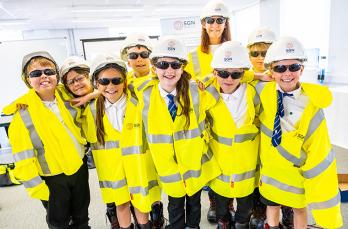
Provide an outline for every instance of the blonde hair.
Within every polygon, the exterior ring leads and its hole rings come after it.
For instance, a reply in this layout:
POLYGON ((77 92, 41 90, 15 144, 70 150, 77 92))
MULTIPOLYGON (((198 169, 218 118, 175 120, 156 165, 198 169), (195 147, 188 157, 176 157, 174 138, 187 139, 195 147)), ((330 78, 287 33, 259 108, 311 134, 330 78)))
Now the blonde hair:
POLYGON ((270 48, 271 43, 259 42, 260 43, 255 43, 249 46, 248 47, 249 51, 253 48, 261 49, 265 49, 268 50, 269 46, 270 48))

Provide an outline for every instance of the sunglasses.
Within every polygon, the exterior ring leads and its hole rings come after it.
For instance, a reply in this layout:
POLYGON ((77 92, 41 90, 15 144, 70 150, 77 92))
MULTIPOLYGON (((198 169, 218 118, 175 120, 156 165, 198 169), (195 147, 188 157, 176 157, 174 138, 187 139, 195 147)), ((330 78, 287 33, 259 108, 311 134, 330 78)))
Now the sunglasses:
POLYGON ((67 85, 70 86, 71 86, 75 83, 79 83, 80 82, 85 78, 87 77, 80 75, 82 76, 79 76, 67 81, 67 85))
POLYGON ((250 56, 255 58, 256 57, 260 56, 260 54, 263 58, 264 56, 265 58, 267 51, 252 51, 248 54, 250 54, 250 56))
POLYGON ((217 24, 223 24, 226 20, 226 19, 222 17, 214 18, 210 17, 206 17, 205 20, 206 23, 209 24, 214 24, 215 20, 217 24))
POLYGON ((29 73, 29 77, 32 78, 34 78, 42 76, 42 74, 46 74, 44 75, 49 76, 56 75, 56 71, 53 69, 46 69, 42 70, 34 70, 29 73))
POLYGON ((124 78, 114 77, 116 78, 102 78, 98 79, 99 84, 104 85, 102 86, 106 86, 110 84, 110 82, 114 85, 119 85, 124 82, 124 78))
POLYGON ((287 71, 289 69, 290 72, 296 72, 300 70, 302 66, 302 64, 296 63, 295 64, 287 65, 277 65, 272 67, 272 70, 275 72, 279 73, 283 73, 287 71))
POLYGON ((150 52, 146 51, 143 51, 139 53, 133 52, 129 53, 128 56, 129 59, 133 59, 134 60, 138 58, 139 56, 144 59, 149 58, 150 52))
POLYGON ((244 71, 242 72, 236 72, 238 71, 230 72, 222 70, 216 70, 218 76, 224 79, 227 79, 230 75, 232 79, 238 79, 242 77, 244 73, 244 71))
POLYGON ((183 62, 178 61, 170 62, 164 61, 160 61, 155 64, 155 67, 160 69, 165 70, 169 68, 170 65, 172 69, 176 70, 181 68, 183 64, 181 63, 183 62))

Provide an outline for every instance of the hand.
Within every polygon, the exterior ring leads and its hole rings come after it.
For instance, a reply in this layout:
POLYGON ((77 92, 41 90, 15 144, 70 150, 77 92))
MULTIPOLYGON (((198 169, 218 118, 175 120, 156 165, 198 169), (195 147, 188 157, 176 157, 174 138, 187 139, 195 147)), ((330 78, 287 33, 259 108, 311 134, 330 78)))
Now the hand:
POLYGON ((16 104, 17 109, 19 110, 23 109, 23 110, 27 108, 29 106, 26 104, 16 104))
POLYGON ((81 97, 71 99, 69 102, 74 106, 80 106, 84 105, 89 102, 89 101, 98 97, 100 93, 96 88, 93 92, 81 97))
POLYGON ((204 91, 205 90, 205 86, 201 81, 197 80, 197 85, 200 90, 204 91))
POLYGON ((271 81, 275 80, 273 79, 270 71, 266 70, 265 72, 261 73, 254 73, 255 75, 255 79, 257 79, 263 81, 271 81))

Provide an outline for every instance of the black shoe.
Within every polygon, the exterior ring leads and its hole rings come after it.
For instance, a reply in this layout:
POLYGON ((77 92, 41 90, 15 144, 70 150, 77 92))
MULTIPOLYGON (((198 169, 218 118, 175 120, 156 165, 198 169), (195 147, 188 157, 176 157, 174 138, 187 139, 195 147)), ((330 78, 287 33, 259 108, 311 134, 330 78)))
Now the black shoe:
POLYGON ((249 229, 249 223, 248 222, 244 223, 240 223, 236 222, 235 225, 235 229, 249 229))
POLYGON ((230 222, 222 220, 218 220, 217 225, 217 229, 230 229, 231 227, 230 222))
POLYGON ((152 229, 152 225, 151 221, 149 221, 145 224, 139 224, 137 225, 137 229, 152 229))
POLYGON ((295 228, 293 226, 293 212, 292 208, 284 206, 281 207, 282 213, 282 224, 284 229, 291 229, 295 228))
POLYGON ((217 223, 216 214, 216 202, 214 196, 212 199, 209 195, 209 199, 210 203, 209 209, 207 213, 207 220, 211 223, 217 223))
POLYGON ((155 229, 159 229, 163 228, 164 223, 163 206, 162 202, 156 202, 150 207, 152 208, 150 214, 152 224, 152 228, 155 229))
POLYGON ((106 215, 109 221, 111 226, 109 227, 112 229, 118 229, 120 228, 116 212, 116 206, 114 205, 111 205, 107 206, 107 208, 106 215))

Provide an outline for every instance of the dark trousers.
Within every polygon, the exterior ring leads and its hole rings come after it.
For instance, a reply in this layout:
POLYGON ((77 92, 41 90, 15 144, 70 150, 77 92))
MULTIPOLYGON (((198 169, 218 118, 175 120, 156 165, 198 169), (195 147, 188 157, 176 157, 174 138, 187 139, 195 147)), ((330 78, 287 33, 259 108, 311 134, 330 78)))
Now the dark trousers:
POLYGON ((62 174, 46 177, 42 177, 45 181, 49 189, 50 193, 48 201, 42 201, 47 211, 46 221, 47 221, 49 228, 56 229, 68 228, 69 222, 72 221, 70 227, 80 229, 89 228, 88 223, 88 209, 90 201, 90 196, 88 180, 88 170, 86 161, 86 157, 83 164, 75 174, 69 176, 62 174))
MULTIPOLYGON (((237 203, 237 207, 235 217, 235 221, 239 223, 244 223, 249 222, 252 213, 253 203, 253 196, 252 194, 248 195, 248 196, 240 198, 236 198, 237 203)), ((216 212, 217 220, 221 220, 230 222, 231 220, 231 216, 229 210, 229 204, 230 198, 225 197, 215 193, 216 201, 216 212)))
POLYGON ((199 228, 200 221, 201 217, 201 190, 191 196, 186 196, 178 198, 170 197, 169 195, 168 209, 170 229, 183 229, 187 226, 193 228, 199 228), (186 202, 186 222, 185 219, 185 200, 186 202))

